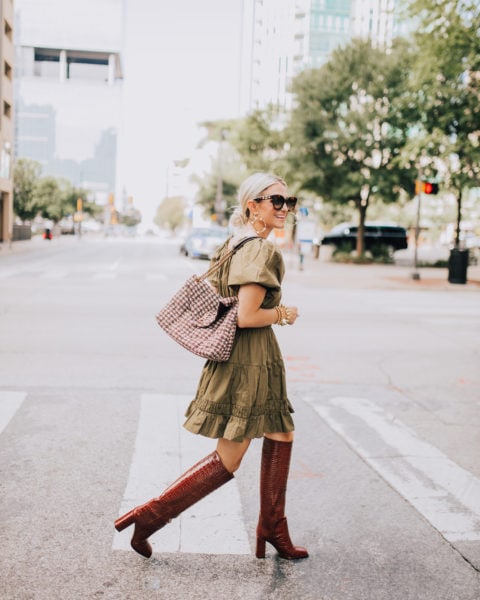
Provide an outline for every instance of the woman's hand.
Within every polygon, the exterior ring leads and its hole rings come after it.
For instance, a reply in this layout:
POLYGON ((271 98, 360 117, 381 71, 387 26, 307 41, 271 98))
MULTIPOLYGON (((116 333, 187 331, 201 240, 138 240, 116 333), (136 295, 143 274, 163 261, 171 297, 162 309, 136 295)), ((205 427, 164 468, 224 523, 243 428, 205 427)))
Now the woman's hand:
POLYGON ((287 321, 289 325, 293 325, 298 317, 299 316, 298 312, 298 308, 295 306, 286 306, 287 321))

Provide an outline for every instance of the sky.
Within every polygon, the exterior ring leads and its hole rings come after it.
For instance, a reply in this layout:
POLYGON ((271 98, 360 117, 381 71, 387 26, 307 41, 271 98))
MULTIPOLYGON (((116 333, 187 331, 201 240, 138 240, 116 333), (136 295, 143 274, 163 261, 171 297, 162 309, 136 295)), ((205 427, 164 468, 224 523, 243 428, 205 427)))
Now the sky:
MULTIPOLYGON (((190 162, 187 173, 210 165, 196 148, 203 133, 197 124, 204 120, 237 117, 239 109, 241 26, 241 0, 126 0, 126 25, 124 33, 124 74, 122 134, 120 140, 120 159, 117 188, 125 188, 127 195, 131 195, 144 216, 144 225, 149 223, 167 188, 167 177, 171 173, 174 160, 189 158, 190 162)), ((190 187, 186 193, 194 193, 190 187)))
MULTIPOLYGON (((174 160, 190 158, 185 180, 192 171, 200 172, 209 166, 208 158, 196 149, 203 134, 197 124, 203 120, 239 117, 239 100, 242 10, 243 0, 15 0, 15 10, 26 15, 15 35, 19 44, 75 49, 121 50, 123 73, 120 135, 118 140, 119 156, 115 194, 120 207, 123 193, 132 197, 144 216, 144 224, 147 228, 167 188, 167 172, 171 173, 174 160), (122 28, 122 7, 125 14, 122 28)), ((103 115, 99 103, 89 115, 99 129, 98 119, 105 116, 105 128, 118 119, 118 106, 112 107, 109 115, 103 115)), ((65 141, 70 149, 57 146, 57 152, 72 154, 72 146, 80 150, 79 141, 70 138, 65 141)), ((191 185, 184 190, 191 196, 195 193, 191 185)), ((91 138, 92 147, 99 141, 91 138)), ((77 160, 78 156, 61 156, 77 160)))

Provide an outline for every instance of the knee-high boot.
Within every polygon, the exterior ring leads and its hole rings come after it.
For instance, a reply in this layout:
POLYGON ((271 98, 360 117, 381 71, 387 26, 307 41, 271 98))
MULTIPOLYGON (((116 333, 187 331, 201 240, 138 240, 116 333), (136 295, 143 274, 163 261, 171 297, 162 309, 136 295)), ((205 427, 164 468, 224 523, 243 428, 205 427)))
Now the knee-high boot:
POLYGON ((293 545, 289 535, 285 511, 286 490, 292 446, 292 442, 282 442, 264 438, 262 452, 260 486, 260 514, 256 533, 257 537, 256 554, 257 558, 265 558, 265 546, 267 541, 276 549, 281 557, 287 559, 299 559, 308 557, 308 553, 305 548, 293 545))
POLYGON ((135 508, 115 521, 115 528, 120 531, 135 523, 134 533, 131 542, 131 547, 138 553, 148 558, 152 553, 152 547, 146 539, 199 500, 215 490, 233 478, 233 474, 226 470, 217 452, 215 451, 189 469, 172 484, 159 496, 142 505, 135 508))

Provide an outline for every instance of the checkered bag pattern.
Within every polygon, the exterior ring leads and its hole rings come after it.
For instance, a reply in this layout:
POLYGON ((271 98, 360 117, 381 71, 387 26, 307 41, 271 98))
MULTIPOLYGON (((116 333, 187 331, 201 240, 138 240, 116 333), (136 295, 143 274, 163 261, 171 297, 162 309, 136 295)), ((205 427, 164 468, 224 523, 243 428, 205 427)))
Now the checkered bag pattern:
POLYGON ((178 343, 191 352, 204 358, 220 362, 226 362, 230 356, 236 331, 237 323, 238 301, 236 297, 221 297, 208 282, 194 275, 188 279, 182 287, 156 316, 159 326, 178 343))
POLYGON ((207 272, 200 276, 192 276, 157 315, 157 321, 161 328, 178 343, 191 352, 204 358, 223 363, 229 359, 232 349, 237 325, 238 301, 237 297, 221 297, 207 281, 208 277, 216 271, 232 257, 235 252, 250 240, 259 238, 255 236, 244 238, 211 267, 207 272))

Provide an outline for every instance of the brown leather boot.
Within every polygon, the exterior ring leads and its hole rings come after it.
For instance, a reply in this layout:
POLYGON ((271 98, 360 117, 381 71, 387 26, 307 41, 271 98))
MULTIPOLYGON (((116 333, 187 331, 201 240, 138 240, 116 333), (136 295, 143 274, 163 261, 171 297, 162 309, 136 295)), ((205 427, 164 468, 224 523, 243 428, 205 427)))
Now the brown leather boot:
POLYGON ((265 558, 265 546, 267 541, 277 550, 281 558, 288 559, 299 559, 308 557, 308 553, 305 548, 293 545, 289 535, 286 517, 284 513, 285 509, 286 491, 292 446, 292 442, 282 442, 264 438, 262 452, 260 488, 260 513, 257 530, 256 558, 265 558))
POLYGON ((233 474, 226 470, 218 454, 216 450, 189 469, 172 484, 157 498, 151 500, 145 504, 135 508, 115 521, 115 528, 120 531, 135 523, 135 529, 131 541, 131 545, 134 550, 148 559, 152 553, 152 547, 146 539, 199 500, 215 490, 233 478, 233 474))

